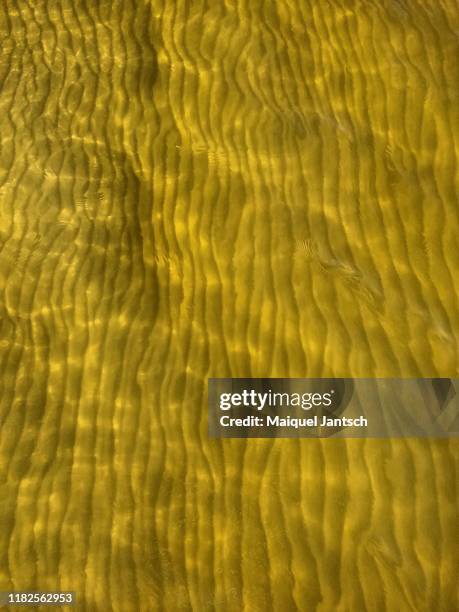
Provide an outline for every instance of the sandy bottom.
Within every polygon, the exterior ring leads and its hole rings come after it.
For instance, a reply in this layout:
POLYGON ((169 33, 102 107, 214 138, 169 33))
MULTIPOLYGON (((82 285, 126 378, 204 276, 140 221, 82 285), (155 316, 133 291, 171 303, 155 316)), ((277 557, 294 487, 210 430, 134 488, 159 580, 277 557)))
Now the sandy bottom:
POLYGON ((309 612, 454 612, 457 608, 457 441, 425 440, 209 440, 207 433, 207 377, 212 376, 385 377, 458 376, 458 243, 459 11, 455 0, 195 0, 3 0, 0 11, 0 591, 75 590, 78 611, 309 612))

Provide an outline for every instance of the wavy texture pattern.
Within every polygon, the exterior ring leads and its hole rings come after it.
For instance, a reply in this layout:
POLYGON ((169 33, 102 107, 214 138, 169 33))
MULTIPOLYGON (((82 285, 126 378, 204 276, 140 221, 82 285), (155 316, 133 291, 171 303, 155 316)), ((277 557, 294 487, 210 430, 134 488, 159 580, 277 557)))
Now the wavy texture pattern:
POLYGON ((453 376, 458 374, 458 248, 459 18, 456 0, 230 0, 213 2, 176 0, 4 0, 0 7, 0 237, 1 241, 0 590, 75 590, 80 611, 376 611, 451 612, 457 609, 457 442, 428 440, 240 440, 210 441, 207 437, 206 380, 208 376, 453 376))

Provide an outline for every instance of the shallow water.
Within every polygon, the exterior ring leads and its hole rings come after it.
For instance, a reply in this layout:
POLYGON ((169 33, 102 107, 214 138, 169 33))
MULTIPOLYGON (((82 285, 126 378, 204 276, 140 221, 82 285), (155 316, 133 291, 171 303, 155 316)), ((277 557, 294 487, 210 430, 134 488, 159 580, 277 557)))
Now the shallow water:
POLYGON ((80 610, 306 611, 452 611, 457 608, 457 442, 433 440, 208 440, 206 386, 207 376, 372 377, 458 376, 458 236, 459 12, 455 1, 266 0, 114 2, 5 0, 0 9, 0 321, 0 500, 0 590, 73 590, 80 610))

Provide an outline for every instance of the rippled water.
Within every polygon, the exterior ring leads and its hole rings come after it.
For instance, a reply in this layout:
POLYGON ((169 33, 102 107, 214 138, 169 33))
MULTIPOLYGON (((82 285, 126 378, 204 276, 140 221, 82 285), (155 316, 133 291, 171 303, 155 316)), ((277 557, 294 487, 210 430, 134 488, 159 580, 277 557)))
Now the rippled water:
POLYGON ((458 376, 458 237, 459 11, 454 0, 294 0, 160 1, 5 0, 0 8, 0 372, 0 590, 75 590, 78 610, 103 611, 380 611, 453 612, 457 607, 457 442, 436 440, 208 440, 206 386, 208 376, 372 377, 458 376))

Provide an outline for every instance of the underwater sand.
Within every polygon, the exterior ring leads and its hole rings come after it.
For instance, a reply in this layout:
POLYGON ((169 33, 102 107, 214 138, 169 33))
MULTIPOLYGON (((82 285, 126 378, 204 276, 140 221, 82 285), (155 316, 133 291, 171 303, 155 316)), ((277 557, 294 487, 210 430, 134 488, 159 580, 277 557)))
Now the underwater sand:
POLYGON ((3 0, 0 13, 0 591, 75 591, 78 611, 309 612, 453 612, 458 609, 457 440, 209 440, 207 432, 207 377, 446 377, 458 375, 459 216, 457 159, 459 130, 459 8, 455 0, 157 0, 3 0))

